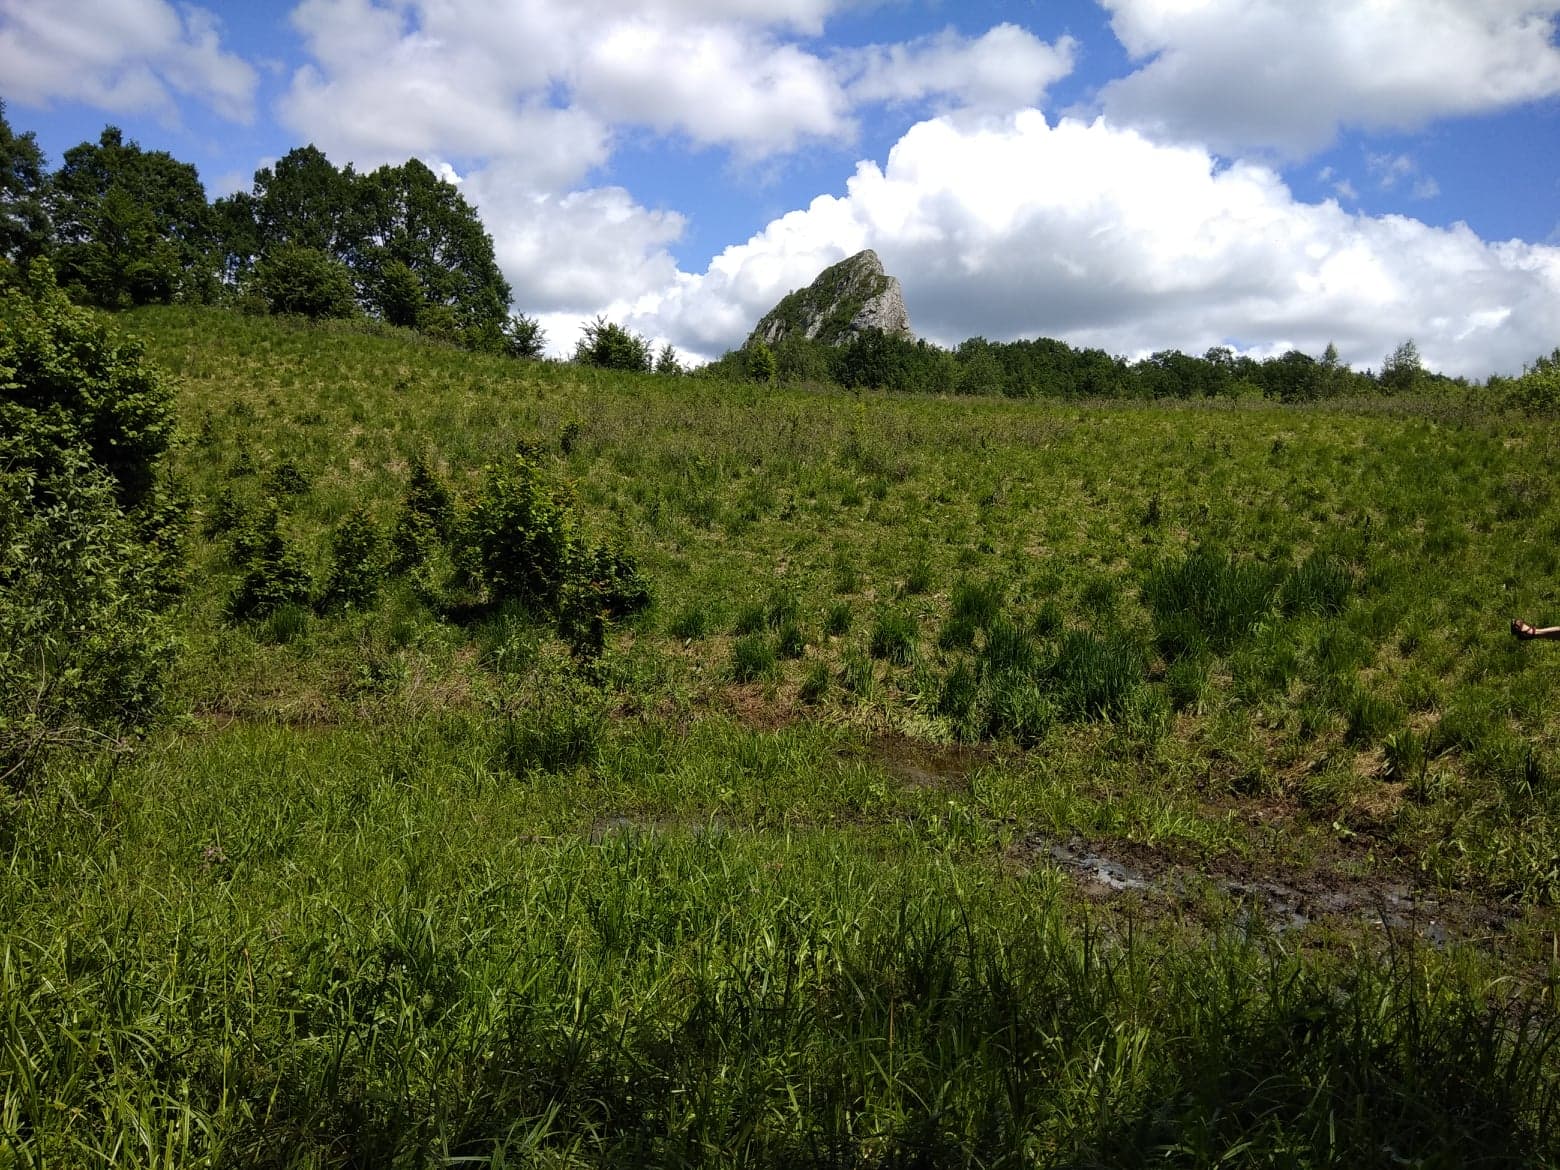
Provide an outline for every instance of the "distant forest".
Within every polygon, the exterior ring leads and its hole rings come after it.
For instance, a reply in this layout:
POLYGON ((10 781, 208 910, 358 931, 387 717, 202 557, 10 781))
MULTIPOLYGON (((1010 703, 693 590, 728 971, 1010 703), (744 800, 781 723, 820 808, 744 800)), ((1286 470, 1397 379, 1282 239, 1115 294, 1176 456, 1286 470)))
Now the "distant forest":
MULTIPOLYGON (((49 172, 34 134, 13 132, 0 100, 0 286, 10 284, 39 258, 51 261, 60 286, 79 304, 111 309, 175 301, 230 305, 245 311, 322 318, 359 317, 408 328, 473 351, 541 358, 546 338, 536 319, 510 311, 511 290, 495 260, 492 238, 457 188, 416 159, 364 173, 334 166, 314 145, 300 147, 255 173, 251 190, 208 201, 195 166, 125 139, 116 126, 66 151, 60 166, 49 172)), ((1319 358, 1294 350, 1261 361, 1218 347, 1196 356, 1168 349, 1136 361, 1046 338, 996 343, 977 336, 949 350, 930 343, 869 331, 838 347, 791 337, 772 348, 756 341, 692 372, 698 376, 926 393, 1020 397, 1178 399, 1258 397, 1285 402, 1474 389, 1465 379, 1450 379, 1423 368, 1415 342, 1406 339, 1385 357, 1379 370, 1357 371, 1342 363, 1331 345, 1319 358)), ((600 367, 680 376, 688 372, 670 344, 655 353, 649 340, 599 317, 587 324, 573 360, 600 367)), ((1560 411, 1559 347, 1516 379, 1490 378, 1486 396, 1524 410, 1560 411)))

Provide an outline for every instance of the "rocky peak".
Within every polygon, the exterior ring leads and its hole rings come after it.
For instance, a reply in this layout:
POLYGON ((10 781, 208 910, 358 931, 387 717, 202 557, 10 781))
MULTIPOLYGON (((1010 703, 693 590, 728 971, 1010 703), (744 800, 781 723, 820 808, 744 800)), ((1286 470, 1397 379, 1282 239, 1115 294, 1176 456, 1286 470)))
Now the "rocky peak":
POLYGON ((762 342, 772 346, 795 334, 830 345, 845 344, 858 334, 874 329, 907 337, 912 336, 899 280, 887 274, 877 254, 869 248, 824 270, 809 287, 791 292, 760 320, 746 343, 762 342))

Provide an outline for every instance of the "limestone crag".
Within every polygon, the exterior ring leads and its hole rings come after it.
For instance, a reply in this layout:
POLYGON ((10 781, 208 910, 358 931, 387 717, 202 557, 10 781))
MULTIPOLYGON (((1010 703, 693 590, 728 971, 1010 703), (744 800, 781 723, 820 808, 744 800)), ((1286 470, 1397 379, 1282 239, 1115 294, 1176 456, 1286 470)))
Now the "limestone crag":
POLYGON ((912 336, 899 279, 887 275, 877 254, 869 248, 824 270, 809 287, 791 292, 760 320, 747 341, 748 346, 760 341, 772 347, 789 337, 798 335, 830 345, 843 345, 862 332, 876 330, 906 337, 912 336))

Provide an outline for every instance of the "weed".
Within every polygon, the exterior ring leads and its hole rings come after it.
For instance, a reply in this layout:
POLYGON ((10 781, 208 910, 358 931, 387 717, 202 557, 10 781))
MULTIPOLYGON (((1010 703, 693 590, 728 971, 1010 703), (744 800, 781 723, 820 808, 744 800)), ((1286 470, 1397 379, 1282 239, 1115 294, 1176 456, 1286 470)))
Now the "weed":
POLYGON ((918 628, 914 618, 902 611, 886 607, 879 609, 876 615, 869 644, 869 652, 873 658, 883 659, 900 666, 908 665, 914 657, 918 628))
POLYGON ((687 640, 693 640, 705 638, 715 625, 708 605, 696 601, 681 609, 668 624, 668 633, 675 637, 687 640))
POLYGON ((775 647, 768 637, 761 633, 750 633, 740 637, 733 643, 731 664, 732 676, 737 682, 748 682, 772 677, 776 670, 777 660, 775 647))
POLYGON ((799 688, 799 697, 801 701, 810 704, 817 704, 827 696, 831 681, 831 673, 826 663, 816 660, 809 667, 799 688))
POLYGON ((797 659, 804 655, 806 648, 806 638, 799 624, 792 620, 787 620, 775 633, 775 650, 780 659, 797 659))
POLYGON ((853 610, 847 602, 838 602, 831 605, 825 616, 824 627, 826 634, 836 637, 842 636, 849 632, 853 623, 853 610))
POLYGON ((1142 589, 1143 600, 1153 616, 1159 645, 1168 658, 1196 652, 1205 646, 1221 652, 1247 636, 1271 606, 1273 587, 1270 574, 1262 565, 1206 550, 1199 550, 1180 559, 1160 562, 1149 572, 1142 589))

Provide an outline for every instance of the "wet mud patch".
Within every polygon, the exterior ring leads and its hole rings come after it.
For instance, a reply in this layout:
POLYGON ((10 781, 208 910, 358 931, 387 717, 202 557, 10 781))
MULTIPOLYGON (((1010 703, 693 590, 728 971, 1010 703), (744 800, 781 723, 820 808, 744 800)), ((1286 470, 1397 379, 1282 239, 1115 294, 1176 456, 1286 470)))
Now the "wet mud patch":
POLYGON ((915 789, 954 790, 966 788, 973 773, 991 760, 990 752, 970 745, 936 744, 897 734, 879 734, 850 749, 848 757, 879 768, 906 788, 915 789))
POLYGON ((1094 843, 1079 837, 1064 839, 1037 833, 1024 838, 1013 848, 1016 858, 1029 864, 1050 864, 1064 872, 1088 897, 1105 898, 1135 893, 1168 909, 1212 909, 1222 902, 1235 906, 1240 922, 1259 923, 1276 934, 1316 926, 1358 925, 1398 935, 1410 935, 1433 945, 1503 933, 1515 915, 1512 909, 1465 895, 1417 888, 1411 882, 1386 875, 1356 876, 1324 865, 1301 870, 1279 869, 1264 870, 1238 859, 1218 858, 1200 866, 1183 863, 1158 850, 1131 843, 1094 843))

